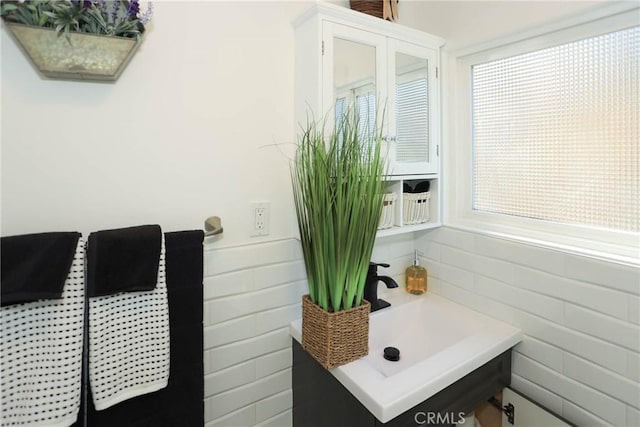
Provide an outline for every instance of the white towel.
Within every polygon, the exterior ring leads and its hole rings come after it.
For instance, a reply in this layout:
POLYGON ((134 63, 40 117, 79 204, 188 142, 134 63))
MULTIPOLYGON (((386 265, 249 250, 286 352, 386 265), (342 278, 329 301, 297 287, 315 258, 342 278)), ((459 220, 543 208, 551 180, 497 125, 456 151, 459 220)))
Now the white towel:
POLYGON ((23 425, 57 427, 69 426, 77 420, 80 404, 84 310, 84 241, 79 239, 69 274, 65 282, 61 299, 43 300, 7 306, 0 309, 0 355, 2 398, 0 421, 1 426, 23 425))
POLYGON ((169 323, 168 304, 165 273, 165 250, 163 237, 158 274, 158 283, 153 291, 125 292, 107 296, 93 297, 89 298, 89 376, 93 399, 96 410, 103 410, 125 400, 162 389, 167 386, 169 375, 169 323))

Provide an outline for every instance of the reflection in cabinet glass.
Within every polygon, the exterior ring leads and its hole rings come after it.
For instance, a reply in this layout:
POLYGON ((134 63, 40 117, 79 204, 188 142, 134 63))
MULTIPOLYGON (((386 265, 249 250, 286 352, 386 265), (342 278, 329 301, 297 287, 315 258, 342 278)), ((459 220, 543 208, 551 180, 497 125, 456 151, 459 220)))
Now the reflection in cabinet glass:
POLYGON ((390 112, 388 126, 395 131, 396 136, 393 174, 398 175, 439 173, 439 165, 438 147, 439 141, 439 86, 436 76, 438 49, 428 46, 420 46, 407 41, 389 38, 389 78, 392 89, 389 94, 389 104, 394 107, 390 112))
POLYGON ((396 162, 429 162, 429 96, 428 63, 427 59, 396 52, 395 83, 396 125, 396 162))
POLYGON ((334 92, 333 97, 335 101, 335 123, 340 122, 349 106, 356 106, 359 113, 359 120, 358 124, 359 130, 362 134, 370 135, 376 128, 376 101, 375 68, 376 54, 375 47, 345 39, 335 38, 333 43, 334 49, 334 92))

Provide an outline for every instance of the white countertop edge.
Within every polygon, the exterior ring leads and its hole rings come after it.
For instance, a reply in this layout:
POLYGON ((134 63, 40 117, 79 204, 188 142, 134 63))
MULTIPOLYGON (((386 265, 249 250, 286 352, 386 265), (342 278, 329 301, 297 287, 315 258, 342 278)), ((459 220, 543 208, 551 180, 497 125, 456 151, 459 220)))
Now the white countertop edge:
POLYGON ((298 319, 291 322, 289 328, 290 335, 301 345, 302 345, 302 319, 298 319))
MULTIPOLYGON (((521 333, 515 329, 497 345, 488 344, 481 348, 476 348, 477 352, 473 358, 467 358, 461 355, 447 370, 433 374, 426 379, 422 376, 411 376, 409 369, 401 372, 390 378, 368 376, 366 380, 357 382, 354 378, 363 377, 357 374, 358 366, 356 362, 338 367, 331 370, 332 375, 337 379, 381 422, 387 422, 441 391, 447 387, 517 344, 521 339, 521 333), (410 392, 404 391, 393 384, 404 381, 404 390, 408 388, 410 392)), ((458 349, 450 348, 439 354, 439 359, 446 359, 458 349)))
POLYGON ((493 347, 490 352, 483 353, 457 366, 453 369, 447 372, 431 383, 415 390, 415 392, 410 396, 402 398, 402 401, 391 402, 387 408, 383 408, 378 414, 373 414, 382 422, 387 422, 417 405, 427 399, 433 396, 447 387, 501 354, 517 344, 521 339, 519 333, 512 337, 509 341, 501 343, 500 347, 493 347))

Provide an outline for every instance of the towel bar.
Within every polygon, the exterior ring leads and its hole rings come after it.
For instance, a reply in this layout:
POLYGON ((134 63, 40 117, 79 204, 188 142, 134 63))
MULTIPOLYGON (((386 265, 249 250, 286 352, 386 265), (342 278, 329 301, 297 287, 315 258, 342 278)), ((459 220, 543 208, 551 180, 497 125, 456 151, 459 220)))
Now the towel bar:
POLYGON ((223 228, 221 224, 221 219, 217 216, 213 216, 206 219, 204 224, 205 232, 205 237, 210 236, 217 235, 223 233, 223 228))

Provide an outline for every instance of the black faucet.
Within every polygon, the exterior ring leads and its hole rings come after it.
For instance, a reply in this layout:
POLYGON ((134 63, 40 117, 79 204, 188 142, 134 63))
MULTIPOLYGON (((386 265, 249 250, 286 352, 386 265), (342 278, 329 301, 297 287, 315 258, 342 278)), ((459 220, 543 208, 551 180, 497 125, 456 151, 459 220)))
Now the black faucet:
POLYGON ((389 288, 397 288, 398 286, 395 280, 388 276, 378 276, 377 271, 377 266, 387 268, 391 265, 384 263, 376 263, 370 262, 366 281, 364 291, 364 299, 368 301, 371 305, 371 312, 384 308, 389 307, 390 303, 381 299, 378 299, 377 292, 378 282, 381 281, 389 288))

